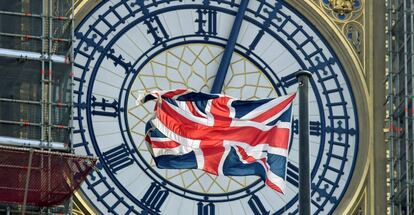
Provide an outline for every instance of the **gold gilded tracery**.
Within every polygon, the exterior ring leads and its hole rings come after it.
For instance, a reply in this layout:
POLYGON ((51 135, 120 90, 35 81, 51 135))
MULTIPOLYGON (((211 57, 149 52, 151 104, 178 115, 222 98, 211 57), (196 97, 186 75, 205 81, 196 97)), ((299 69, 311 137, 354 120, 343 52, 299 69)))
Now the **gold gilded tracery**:
MULTIPOLYGON (((143 68, 140 72, 136 81, 141 82, 137 89, 133 93, 143 90, 160 90, 165 89, 165 83, 169 89, 185 88, 197 91, 209 92, 216 73, 209 68, 217 68, 220 62, 224 49, 218 46, 206 44, 188 44, 169 49, 152 59, 143 68)), ((273 97, 277 96, 275 90, 272 86, 270 81, 266 77, 256 66, 247 59, 236 53, 230 65, 228 78, 225 82, 225 85, 223 90, 225 94, 230 95, 234 94, 241 97, 241 99, 257 99, 265 97, 273 97)))
POLYGON ((341 14, 344 14, 352 12, 354 10, 354 6, 355 0, 329 0, 329 4, 330 6, 333 10, 334 11, 341 14))
MULTIPOLYGON (((144 91, 185 88, 197 91, 209 92, 215 76, 215 71, 208 68, 217 68, 224 50, 224 48, 218 46, 199 43, 201 44, 190 44, 178 46, 167 50, 154 57, 141 69, 129 94, 129 100, 136 101, 144 91)), ((135 143, 140 154, 145 157, 151 167, 156 170, 164 178, 185 189, 188 189, 202 193, 226 193, 242 189, 256 181, 259 178, 255 176, 241 177, 231 177, 217 176, 198 170, 179 170, 157 169, 144 140, 145 132, 144 125, 152 116, 152 108, 153 104, 143 104, 139 103, 135 104, 132 102, 133 105, 128 106, 128 115, 130 132, 137 137, 136 140, 142 140, 135 143)), ((229 68, 229 75, 225 82, 223 92, 228 95, 236 95, 242 99, 257 99, 267 97, 276 97, 277 95, 275 90, 271 83, 264 74, 250 61, 239 54, 235 54, 229 68)))
POLYGON ((344 36, 352 46, 357 54, 361 63, 365 62, 364 61, 365 41, 365 27, 366 23, 365 16, 365 0, 311 0, 310 3, 318 7, 321 12, 327 15, 344 36))

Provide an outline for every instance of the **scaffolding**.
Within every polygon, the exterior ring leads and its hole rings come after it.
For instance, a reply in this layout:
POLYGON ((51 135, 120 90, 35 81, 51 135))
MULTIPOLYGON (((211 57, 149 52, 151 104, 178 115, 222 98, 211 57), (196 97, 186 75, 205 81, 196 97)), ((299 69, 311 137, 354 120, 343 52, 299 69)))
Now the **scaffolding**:
MULTIPOLYGON (((74 24, 73 20, 74 14, 74 0, 1 0, 0 5, 0 144, 17 147, 27 147, 50 151, 74 152, 71 144, 72 130, 72 89, 73 77, 72 72, 73 64, 72 60, 73 52, 72 45, 74 24)), ((71 202, 67 201, 63 206, 51 208, 11 205, 0 205, 0 213, 5 212, 9 214, 20 210, 26 207, 26 213, 70 213, 71 202)))
POLYGON ((386 80, 388 93, 387 98, 387 113, 386 117, 387 127, 386 129, 388 149, 387 153, 388 161, 387 170, 389 173, 388 182, 389 191, 388 200, 388 214, 414 214, 414 167, 413 163, 414 153, 414 141, 413 137, 414 131, 413 120, 414 104, 413 106, 414 84, 413 80, 414 70, 414 4, 412 0, 387 0, 387 47, 387 59, 386 80))

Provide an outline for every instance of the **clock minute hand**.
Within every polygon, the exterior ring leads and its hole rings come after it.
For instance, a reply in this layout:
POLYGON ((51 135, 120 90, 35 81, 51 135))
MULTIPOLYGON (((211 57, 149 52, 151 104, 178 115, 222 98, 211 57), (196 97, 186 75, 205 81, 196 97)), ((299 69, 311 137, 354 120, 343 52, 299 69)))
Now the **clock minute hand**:
POLYGON ((241 0, 237 14, 229 37, 228 42, 225 48, 222 59, 219 66, 213 85, 211 91, 211 93, 221 93, 224 83, 225 78, 227 73, 235 47, 240 30, 243 19, 244 16, 246 11, 249 0, 241 0))

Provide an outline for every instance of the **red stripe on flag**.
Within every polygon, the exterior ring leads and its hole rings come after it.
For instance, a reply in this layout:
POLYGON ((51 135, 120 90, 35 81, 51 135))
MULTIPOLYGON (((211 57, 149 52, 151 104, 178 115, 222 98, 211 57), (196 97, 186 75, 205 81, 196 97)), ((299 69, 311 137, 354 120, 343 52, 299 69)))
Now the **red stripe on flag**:
POLYGON ((266 182, 266 185, 270 187, 272 189, 282 194, 284 194, 280 187, 271 182, 267 177, 265 184, 266 182))
POLYGON ((204 160, 204 165, 203 170, 207 172, 211 173, 215 175, 218 175, 218 171, 220 162, 223 157, 223 156, 225 149, 223 146, 223 142, 221 141, 201 141, 200 146, 201 151, 202 149, 204 160))
MULTIPOLYGON (((217 141, 201 141, 200 146, 201 151, 202 149, 204 160, 204 165, 203 170, 218 176, 218 171, 220 162, 223 156, 225 149, 223 146, 223 140, 217 141)), ((231 122, 229 115, 230 112, 227 104, 230 98, 226 97, 219 97, 219 98, 212 100, 210 111, 214 118, 214 126, 225 127, 230 126, 231 122)))
POLYGON ((174 91, 170 91, 164 94, 162 94, 162 97, 167 98, 174 98, 174 96, 180 95, 188 91, 184 89, 178 89, 174 91))
POLYGON ((232 120, 229 115, 230 114, 230 110, 228 106, 228 102, 230 101, 230 97, 220 97, 212 100, 210 111, 214 118, 214 126, 223 127, 229 127, 232 121, 232 120))
POLYGON ((263 159, 260 159, 262 163, 265 168, 266 171, 269 171, 269 167, 267 163, 267 159, 265 158, 261 158, 263 159))
POLYGON ((237 147, 238 151, 242 157, 242 159, 248 162, 248 163, 252 163, 257 161, 254 157, 250 156, 248 156, 244 149, 238 146, 237 147))
POLYGON ((186 104, 190 111, 193 115, 201 118, 205 118, 205 117, 198 113, 198 112, 195 108, 197 107, 194 107, 193 102, 189 101, 187 101, 186 104))
POLYGON ((157 141, 151 140, 151 142, 150 142, 152 147, 155 148, 175 148, 180 146, 180 144, 174 141, 157 141))
POLYGON ((263 122, 279 113, 282 110, 288 106, 292 101, 295 97, 296 94, 294 94, 292 95, 280 103, 276 106, 268 110, 256 117, 252 119, 251 120, 251 121, 258 122, 263 122))
POLYGON ((208 140, 212 141, 225 140, 241 142, 254 146, 260 144, 266 143, 273 147, 279 147, 287 150, 290 130, 287 128, 282 128, 274 127, 267 131, 263 131, 257 128, 248 126, 242 127, 211 127, 196 123, 186 118, 171 108, 167 102, 161 102, 161 108, 157 110, 157 117, 168 129, 181 136, 192 139, 199 140, 208 140))

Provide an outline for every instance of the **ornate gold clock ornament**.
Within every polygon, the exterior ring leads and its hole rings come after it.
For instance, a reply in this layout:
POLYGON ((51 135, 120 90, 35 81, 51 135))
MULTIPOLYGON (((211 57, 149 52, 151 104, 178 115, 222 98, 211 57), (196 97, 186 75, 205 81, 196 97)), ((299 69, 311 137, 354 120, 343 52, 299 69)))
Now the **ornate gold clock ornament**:
POLYGON ((329 3, 332 9, 336 12, 342 14, 349 13, 353 11, 354 9, 354 4, 355 0, 329 0, 329 3))

